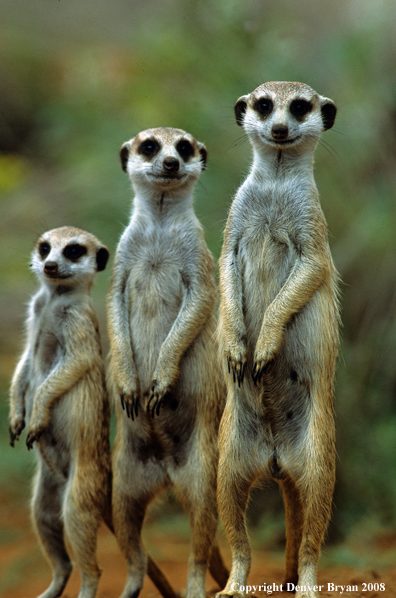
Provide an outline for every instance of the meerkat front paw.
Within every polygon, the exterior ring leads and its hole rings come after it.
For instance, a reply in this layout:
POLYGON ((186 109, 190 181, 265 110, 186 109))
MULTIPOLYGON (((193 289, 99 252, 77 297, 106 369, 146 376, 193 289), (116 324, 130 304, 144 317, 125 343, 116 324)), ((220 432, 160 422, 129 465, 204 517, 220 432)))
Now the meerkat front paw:
POLYGON ((137 375, 131 375, 127 376, 115 375, 115 384, 118 396, 119 396, 122 408, 126 413, 127 417, 132 419, 132 422, 138 415, 140 395, 139 382, 137 375))
POLYGON ((164 366, 158 364, 155 370, 151 386, 149 398, 146 407, 147 412, 151 412, 152 417, 159 414, 161 405, 163 404, 169 394, 169 390, 178 376, 178 372, 177 368, 169 363, 164 364, 164 366))
POLYGON ((23 417, 16 417, 11 419, 10 418, 9 430, 10 440, 10 444, 13 448, 15 444, 15 441, 18 441, 21 433, 24 428, 25 428, 25 421, 23 417))
POLYGON ((138 385, 134 384, 129 386, 123 385, 117 385, 117 388, 121 403, 122 408, 126 413, 127 417, 132 419, 132 422, 138 415, 140 394, 138 389, 138 385))
POLYGON ((160 387, 156 379, 154 379, 152 383, 150 394, 149 398, 147 402, 146 409, 149 414, 151 410, 151 416, 154 418, 155 415, 159 416, 161 405, 165 402, 168 395, 168 390, 160 387))
POLYGON ((272 362, 276 355, 278 353, 283 341, 283 331, 272 327, 267 327, 263 326, 255 348, 253 365, 252 370, 252 377, 255 384, 259 383, 264 373, 270 362, 272 362))
POLYGON ((239 347, 235 347, 229 348, 226 352, 226 356, 228 367, 228 372, 231 373, 232 371, 233 379, 234 383, 238 382, 238 388, 241 384, 243 382, 245 370, 247 362, 247 351, 246 347, 241 346, 239 347))
POLYGON ((29 427, 28 434, 26 440, 26 445, 29 451, 30 450, 31 450, 35 441, 39 440, 42 435, 44 431, 44 427, 38 427, 30 425, 29 427))
POLYGON ((132 422, 138 416, 139 404, 139 395, 136 393, 128 393, 130 394, 123 393, 119 393, 122 408, 126 413, 127 417, 132 419, 132 422))

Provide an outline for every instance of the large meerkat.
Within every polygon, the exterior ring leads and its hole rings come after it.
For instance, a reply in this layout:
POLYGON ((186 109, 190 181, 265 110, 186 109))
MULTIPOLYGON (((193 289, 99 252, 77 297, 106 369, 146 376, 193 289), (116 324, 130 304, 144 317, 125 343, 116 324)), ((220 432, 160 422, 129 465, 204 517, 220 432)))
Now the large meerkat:
MULTIPOLYGON (((136 598, 143 585, 147 559, 141 540, 141 531, 147 506, 162 488, 173 486, 189 515, 192 533, 192 546, 188 569, 187 598, 205 598, 204 582, 209 557, 212 565, 219 555, 214 539, 217 526, 216 481, 218 456, 217 437, 225 390, 219 376, 214 313, 217 294, 213 259, 206 245, 201 227, 193 209, 193 187, 206 165, 207 152, 204 146, 183 130, 168 128, 156 128, 143 131, 122 146, 120 153, 122 168, 130 177, 135 194, 131 219, 120 240, 114 262, 108 302, 108 322, 111 350, 108 379, 116 400, 117 432, 113 456, 113 517, 116 536, 127 561, 128 573, 122 598, 136 598)), ((219 570, 210 567, 220 584, 224 584, 227 576, 218 560, 219 570)))
POLYGON ((251 561, 250 546, 246 529, 245 514, 250 488, 259 478, 272 477, 281 486, 286 512, 286 583, 298 585, 298 598, 316 596, 316 568, 325 531, 330 516, 335 475, 335 435, 333 413, 333 383, 338 346, 338 326, 337 275, 329 249, 326 223, 320 205, 313 174, 314 151, 322 132, 332 127, 336 114, 335 104, 303 83, 272 82, 261 85, 250 94, 239 98, 235 106, 236 121, 244 129, 253 148, 253 167, 233 200, 224 234, 224 243, 220 261, 220 309, 219 332, 223 352, 228 394, 219 434, 219 461, 218 490, 219 510, 232 550, 232 568, 227 585, 218 597, 243 596, 251 561))
POLYGON ((109 438, 110 409, 105 384, 105 370, 101 350, 98 322, 91 303, 90 292, 97 271, 105 270, 109 251, 92 235, 80 229, 67 226, 46 232, 39 238, 32 256, 32 268, 42 285, 29 304, 26 348, 14 374, 11 387, 10 424, 11 446, 18 439, 26 423, 28 431, 26 442, 28 449, 35 448, 38 461, 32 504, 33 521, 40 542, 53 570, 53 582, 39 598, 55 598, 61 595, 72 570, 72 564, 65 546, 64 531, 68 538, 81 573, 81 586, 79 598, 94 598, 100 575, 96 555, 97 531, 102 517, 111 525, 110 495, 111 465, 109 438))

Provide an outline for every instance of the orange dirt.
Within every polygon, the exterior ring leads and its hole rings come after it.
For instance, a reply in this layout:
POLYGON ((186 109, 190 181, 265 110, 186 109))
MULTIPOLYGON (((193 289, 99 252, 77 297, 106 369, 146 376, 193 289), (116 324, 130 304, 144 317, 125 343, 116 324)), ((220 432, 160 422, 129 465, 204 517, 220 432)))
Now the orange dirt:
MULTIPOLYGON (((31 598, 37 596, 48 587, 51 577, 50 568, 43 557, 30 524, 28 506, 17 504, 0 496, 0 523, 1 527, 0 544, 0 596, 4 598, 31 598)), ((325 587, 319 596, 323 598, 334 597, 396 598, 396 567, 379 572, 372 570, 363 571, 343 566, 334 568, 319 568, 318 583, 325 587)), ((151 555, 166 575, 176 591, 183 593, 186 585, 187 562, 189 550, 188 542, 175 534, 165 537, 163 533, 157 532, 155 525, 147 525, 145 533, 145 542, 151 555)), ((99 587, 97 598, 117 598, 121 594, 125 580, 126 568, 124 560, 111 533, 102 526, 99 535, 98 554, 100 565, 103 571, 99 587)), ((282 561, 271 556, 269 552, 255 551, 253 555, 253 567, 248 581, 251 586, 262 586, 260 591, 250 590, 257 598, 263 598, 269 596, 292 596, 292 594, 277 590, 270 592, 274 585, 279 587, 283 579, 284 569, 282 561)), ((80 581, 76 567, 63 595, 64 598, 77 598, 80 581)), ((147 577, 140 598, 159 598, 160 594, 147 577)), ((208 573, 206 586, 209 595, 213 595, 218 589, 208 573)), ((221 546, 226 562, 230 564, 230 554, 227 546, 222 541, 221 546)))

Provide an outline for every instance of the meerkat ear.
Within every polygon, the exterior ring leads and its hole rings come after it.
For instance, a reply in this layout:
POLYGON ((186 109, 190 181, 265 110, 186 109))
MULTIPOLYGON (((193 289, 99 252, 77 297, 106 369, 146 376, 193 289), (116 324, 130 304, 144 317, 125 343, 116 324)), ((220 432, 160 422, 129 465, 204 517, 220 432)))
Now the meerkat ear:
POLYGON ((323 97, 321 100, 321 111, 324 131, 330 129, 334 124, 336 116, 337 110, 336 106, 332 100, 323 97))
POLYGON ((204 171, 206 167, 207 159, 207 150, 204 144, 199 142, 198 141, 198 146, 199 152, 201 156, 202 171, 204 171))
POLYGON ((129 142, 124 143, 121 148, 119 153, 121 162, 122 170, 127 173, 127 164, 129 156, 129 152, 132 144, 131 141, 127 141, 129 142))
POLYGON ((103 246, 97 250, 96 256, 97 270, 98 272, 103 271, 106 267, 108 260, 109 256, 109 252, 107 248, 103 246))
POLYGON ((243 126, 243 116, 246 111, 247 105, 248 96, 246 95, 241 97, 237 100, 237 101, 234 106, 234 109, 236 121, 239 126, 243 126))

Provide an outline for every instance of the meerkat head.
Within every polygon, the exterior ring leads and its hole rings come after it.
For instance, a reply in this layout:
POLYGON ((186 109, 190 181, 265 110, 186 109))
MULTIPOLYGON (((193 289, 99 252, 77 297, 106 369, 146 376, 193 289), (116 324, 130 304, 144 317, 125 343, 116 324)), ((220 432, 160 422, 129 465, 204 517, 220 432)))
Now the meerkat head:
POLYGON ((243 96, 238 99, 234 108, 237 125, 243 126, 254 147, 279 150, 295 150, 299 152, 316 146, 321 133, 333 126, 337 110, 333 101, 316 93, 312 88, 305 84, 296 82, 269 82, 260 86, 248 95, 243 96))
POLYGON ((93 282, 96 272, 104 270, 108 261, 109 251, 94 235, 75 227, 65 226, 45 232, 38 240, 32 255, 31 267, 41 281, 50 286, 59 286, 72 288, 83 287, 90 287, 93 282))
POLYGON ((122 169, 129 175, 133 184, 146 185, 153 187, 162 192, 169 190, 175 190, 188 184, 194 183, 206 167, 207 153, 205 146, 183 130, 171 128, 156 128, 142 131, 129 141, 123 144, 120 151, 120 156, 122 169))

